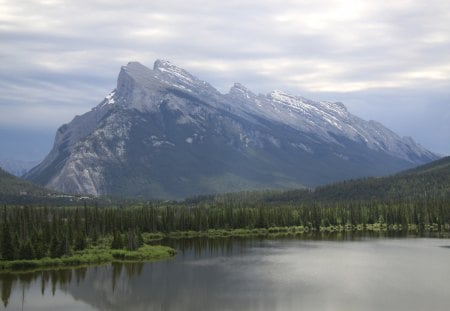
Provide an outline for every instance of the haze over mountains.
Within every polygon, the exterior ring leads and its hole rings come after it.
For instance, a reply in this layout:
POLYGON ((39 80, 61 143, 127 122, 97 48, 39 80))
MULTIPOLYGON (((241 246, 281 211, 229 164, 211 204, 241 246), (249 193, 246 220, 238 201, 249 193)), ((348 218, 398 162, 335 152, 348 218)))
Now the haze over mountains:
POLYGON ((21 176, 28 172, 30 169, 39 164, 40 161, 26 161, 13 159, 9 158, 3 159, 0 158, 0 168, 16 176, 21 176))
POLYGON ((25 204, 41 202, 49 203, 54 200, 57 195, 54 191, 39 186, 15 176, 7 172, 0 168, 0 204, 16 204, 20 203, 25 204))
POLYGON ((351 114, 342 103, 318 102, 272 90, 268 95, 256 95, 237 82, 227 94, 222 94, 209 84, 167 61, 157 60, 152 70, 134 61, 121 68, 116 88, 95 108, 58 129, 53 148, 45 160, 26 175, 28 179, 55 190, 68 193, 103 194, 177 199, 199 194, 261 189, 308 187, 350 178, 385 175, 435 160, 438 156, 418 145, 410 138, 402 138, 378 122, 363 120, 351 114))

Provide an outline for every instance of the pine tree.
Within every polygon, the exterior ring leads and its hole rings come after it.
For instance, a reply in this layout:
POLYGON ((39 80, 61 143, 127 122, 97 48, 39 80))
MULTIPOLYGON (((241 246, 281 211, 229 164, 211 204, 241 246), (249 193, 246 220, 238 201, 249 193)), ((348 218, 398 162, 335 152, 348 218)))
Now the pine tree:
POLYGON ((66 230, 66 234, 60 238, 59 243, 59 247, 58 245, 59 251, 59 257, 66 255, 70 255, 71 253, 70 245, 67 231, 66 230))
POLYGON ((61 242, 57 235, 55 234, 52 238, 50 244, 50 257, 55 258, 60 257, 61 255, 60 250, 61 252, 61 246, 60 248, 61 242))
POLYGON ((134 231, 130 230, 127 235, 127 250, 132 250, 132 251, 137 249, 137 242, 136 235, 134 231))
POLYGON ((137 249, 143 246, 144 244, 144 242, 142 234, 140 230, 138 229, 137 228, 136 235, 136 249, 137 249))
POLYGON ((96 227, 94 227, 92 231, 91 240, 91 241, 93 245, 97 245, 98 241, 98 232, 96 227))
POLYGON ((76 233, 75 238, 74 249, 77 251, 84 250, 87 246, 87 242, 86 237, 83 231, 80 230, 76 233))
POLYGON ((38 231, 35 231, 31 238, 31 241, 34 251, 35 258, 39 259, 45 257, 47 252, 46 243, 45 244, 43 240, 43 236, 42 232, 38 231))
POLYGON ((120 233, 118 232, 114 232, 113 236, 113 240, 111 244, 111 248, 114 249, 122 249, 123 247, 123 241, 120 233))
POLYGON ((19 254, 18 258, 21 259, 34 259, 35 257, 35 253, 31 242, 30 239, 27 239, 21 246, 19 250, 19 254))
POLYGON ((5 260, 13 260, 15 259, 16 249, 12 240, 13 240, 9 227, 8 223, 4 221, 3 226, 2 234, 1 247, 1 251, 2 259, 5 260))

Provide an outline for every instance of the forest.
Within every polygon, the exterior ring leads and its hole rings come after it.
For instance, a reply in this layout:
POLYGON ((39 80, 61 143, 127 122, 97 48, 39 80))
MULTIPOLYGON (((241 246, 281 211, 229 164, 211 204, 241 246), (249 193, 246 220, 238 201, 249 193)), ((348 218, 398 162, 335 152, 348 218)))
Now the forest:
POLYGON ((161 203, 148 203, 126 207, 100 207, 85 205, 81 207, 60 207, 4 206, 1 212, 1 260, 52 258, 70 255, 75 251, 79 251, 107 241, 111 248, 135 250, 144 244, 144 234, 160 234, 159 237, 175 232, 205 232, 209 230, 260 229, 268 229, 281 227, 298 228, 302 231, 319 232, 325 230, 337 231, 344 230, 351 231, 377 228, 385 231, 396 230, 420 232, 429 231, 443 232, 450 230, 450 206, 445 198, 426 198, 428 199, 397 203, 389 203, 378 201, 358 201, 343 203, 319 203, 307 204, 259 202, 253 203, 243 203, 238 200, 218 200, 213 202, 192 204, 171 202, 161 203))
MULTIPOLYGON (((445 158, 429 165, 389 177, 362 179, 337 183, 312 190, 304 189, 288 191, 261 191, 202 196, 179 201, 155 201, 141 202, 121 199, 114 202, 103 198, 97 202, 91 199, 61 206, 47 206, 40 201, 35 204, 5 204, 0 210, 0 263, 18 260, 29 260, 70 256, 84 250, 89 250, 101 247, 121 251, 136 251, 144 245, 166 237, 194 236, 199 233, 209 236, 226 236, 233 232, 265 235, 269 232, 289 232, 297 235, 306 232, 366 231, 400 231, 418 234, 426 232, 450 232, 450 158, 445 158)), ((124 253, 115 253, 120 257, 124 253)))

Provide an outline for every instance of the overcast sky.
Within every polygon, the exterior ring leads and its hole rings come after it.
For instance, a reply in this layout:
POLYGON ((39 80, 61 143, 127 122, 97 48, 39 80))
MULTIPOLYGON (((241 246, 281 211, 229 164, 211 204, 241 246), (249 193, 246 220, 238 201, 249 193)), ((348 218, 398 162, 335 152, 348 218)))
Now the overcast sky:
POLYGON ((151 68, 155 59, 166 59, 187 70, 225 93, 234 82, 240 82, 259 94, 277 89, 318 100, 342 101, 351 112, 363 118, 378 120, 402 136, 410 136, 430 150, 450 155, 450 0, 342 1, 301 1, 230 0, 224 1, 176 0, 128 1, 110 0, 42 1, 0 0, 0 156, 15 156, 19 158, 40 158, 50 150, 57 127, 97 105, 115 86, 120 67, 131 61, 138 61, 151 68))

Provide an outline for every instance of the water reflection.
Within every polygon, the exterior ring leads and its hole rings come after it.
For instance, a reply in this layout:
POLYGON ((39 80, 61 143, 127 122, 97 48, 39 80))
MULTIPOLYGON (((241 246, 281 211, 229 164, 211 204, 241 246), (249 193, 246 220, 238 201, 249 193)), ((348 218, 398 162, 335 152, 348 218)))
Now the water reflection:
POLYGON ((350 310, 446 310, 449 303, 450 249, 443 247, 448 240, 432 239, 382 239, 364 236, 346 235, 336 238, 313 237, 301 240, 288 238, 274 240, 256 239, 185 239, 164 241, 179 250, 174 260, 155 263, 117 263, 101 266, 76 269, 67 269, 0 275, 2 303, 6 310, 163 310, 350 310))
POLYGON ((17 289, 18 288, 25 290, 29 289, 31 285, 40 287, 40 292, 42 296, 46 296, 46 291, 50 291, 54 296, 58 285, 61 290, 66 290, 74 278, 77 286, 83 281, 87 270, 87 268, 82 268, 74 270, 70 269, 64 270, 58 270, 34 272, 18 273, 4 273, 0 275, 1 293, 1 297, 3 305, 6 309, 8 305, 13 288, 17 289))

